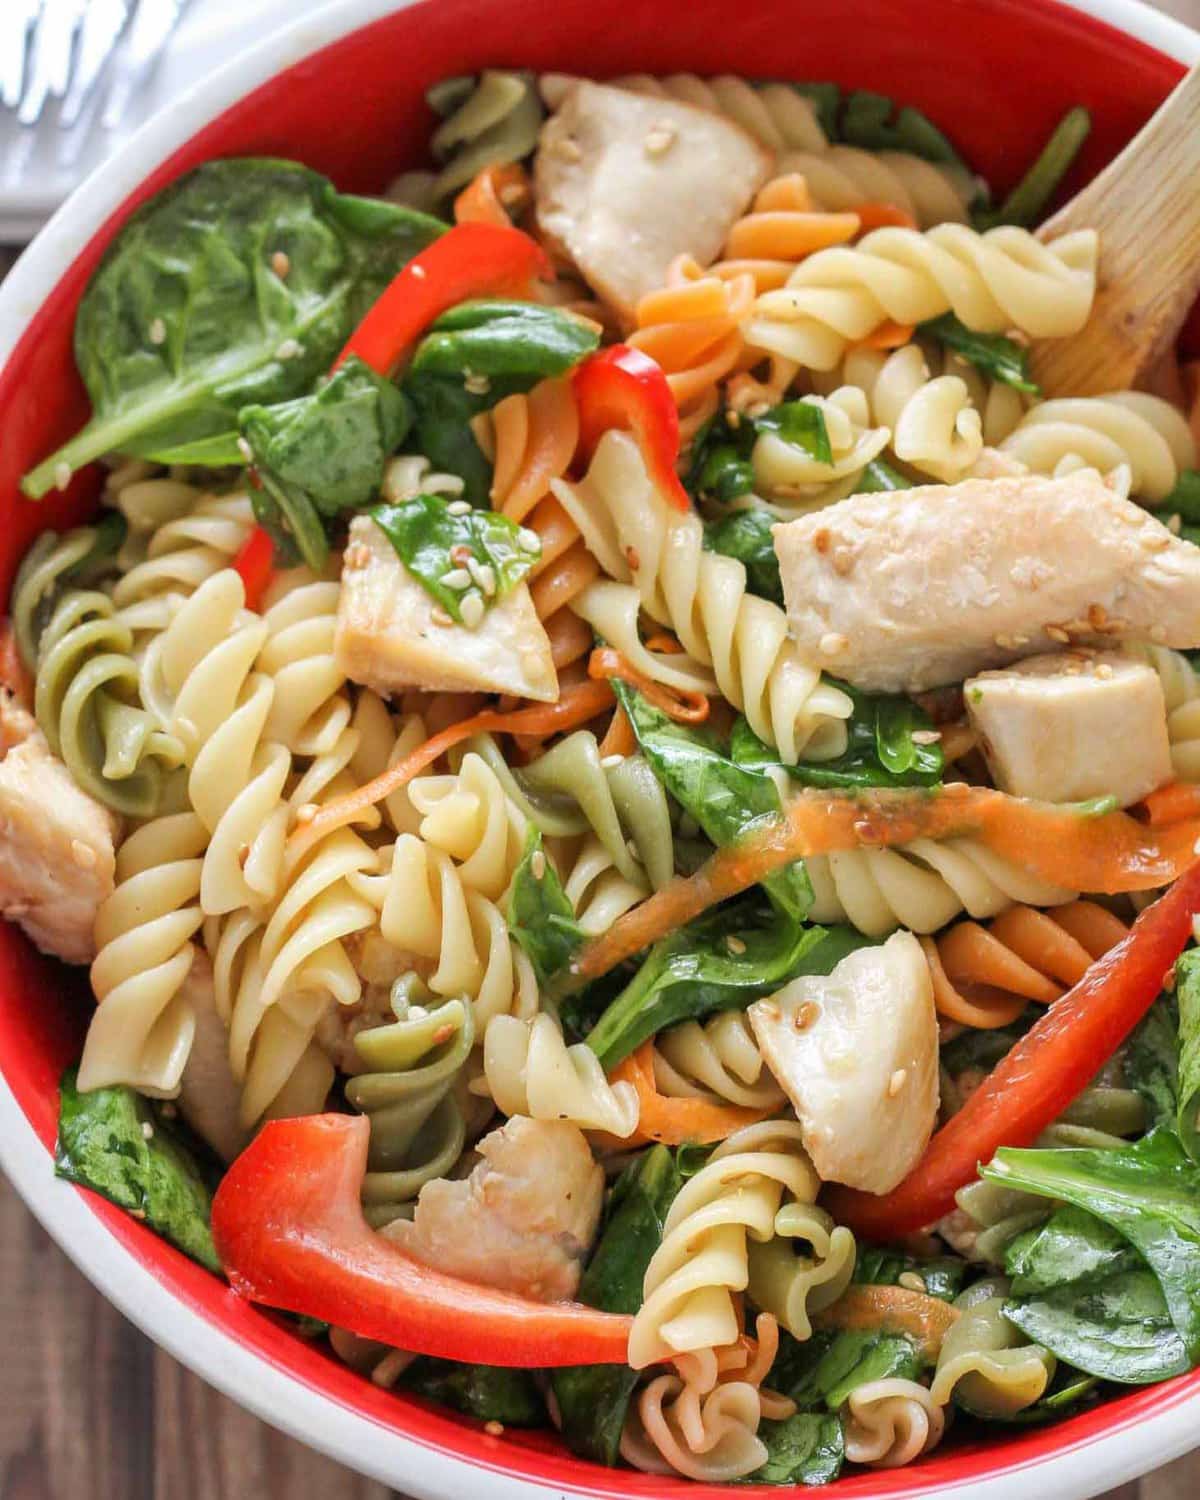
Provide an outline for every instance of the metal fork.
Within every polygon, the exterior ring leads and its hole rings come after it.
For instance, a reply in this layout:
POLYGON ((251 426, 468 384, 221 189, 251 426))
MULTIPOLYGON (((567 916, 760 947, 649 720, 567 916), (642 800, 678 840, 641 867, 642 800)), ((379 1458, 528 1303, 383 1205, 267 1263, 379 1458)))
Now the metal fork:
POLYGON ((188 0, 0 0, 0 102, 15 110, 21 126, 37 125, 50 99, 62 100, 58 124, 67 131, 78 123, 111 61, 113 74, 100 121, 106 130, 117 126, 136 89, 163 50, 188 0))

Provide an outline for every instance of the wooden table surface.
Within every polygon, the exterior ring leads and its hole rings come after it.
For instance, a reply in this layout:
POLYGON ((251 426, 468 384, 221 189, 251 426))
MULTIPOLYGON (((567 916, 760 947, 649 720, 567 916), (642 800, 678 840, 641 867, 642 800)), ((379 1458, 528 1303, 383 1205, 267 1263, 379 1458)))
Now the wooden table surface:
MULTIPOLYGON (((275 1431, 214 1391, 149 1341, 88 1284, 31 1216, 5 1180, 0 1182, 0 1500, 384 1500, 399 1493, 363 1478, 275 1431)), ((1200 1451, 1108 1494, 1103 1500, 1195 1500, 1200 1494, 1200 1451)), ((1200 28, 1200 0, 1158 0, 1158 7, 1200 28)), ((0 276, 12 258, 0 249, 0 276)))

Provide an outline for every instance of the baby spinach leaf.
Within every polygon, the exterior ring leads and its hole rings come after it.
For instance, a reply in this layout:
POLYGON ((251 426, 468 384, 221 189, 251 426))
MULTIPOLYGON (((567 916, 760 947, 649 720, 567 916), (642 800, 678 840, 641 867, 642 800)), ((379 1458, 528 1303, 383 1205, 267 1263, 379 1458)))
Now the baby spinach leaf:
POLYGON ((249 406, 239 414, 239 430, 252 455, 253 477, 276 509, 275 528, 288 534, 304 562, 319 571, 328 557, 327 522, 342 512, 365 507, 379 492, 386 462, 405 437, 412 415, 404 394, 354 356, 313 394, 269 407, 249 406))
POLYGON ((566 968, 584 937, 557 873, 544 854, 540 830, 530 823, 522 858, 511 879, 507 918, 510 933, 528 955, 540 985, 566 968))
POLYGON ((920 1372, 921 1360, 916 1343, 904 1333, 890 1333, 877 1329, 818 1329, 804 1343, 781 1331, 779 1352, 766 1383, 791 1399, 803 1410, 838 1409, 857 1386, 870 1381, 895 1377, 915 1379, 920 1372))
POLYGON ((968 1069, 980 1069, 988 1073, 1004 1057, 1015 1043, 1033 1024, 1041 1012, 1039 1007, 1031 1006, 1006 1027, 983 1029, 967 1029, 946 1043, 940 1050, 940 1063, 953 1078, 968 1069))
POLYGON ((1200 524, 1200 470, 1188 469, 1180 472, 1174 488, 1158 508, 1165 517, 1177 513, 1183 522, 1195 526, 1200 524))
POLYGON ((1181 956, 1176 965, 1176 996, 1179 1020, 1178 1082, 1178 1128, 1181 1141, 1193 1161, 1200 1161, 1200 1042, 1200 949, 1192 948, 1181 956))
POLYGON ((911 481, 884 461, 877 458, 867 465, 860 476, 856 486, 856 494, 891 492, 914 487, 911 481))
POLYGON ((758 1435, 768 1450, 768 1458, 762 1467, 746 1478, 748 1483, 773 1485, 816 1486, 832 1483, 839 1475, 844 1459, 844 1435, 840 1419, 835 1415, 805 1412, 798 1412, 780 1421, 767 1420, 761 1423, 758 1435))
MULTIPOLYGON (((801 974, 828 974, 845 955, 868 942, 850 928, 802 926, 751 901, 740 901, 711 912, 654 945, 629 983, 608 1005, 585 1038, 608 1071, 655 1032, 683 1020, 701 1019, 720 1010, 744 1008, 801 974)), ((563 1021, 576 1025, 571 997, 562 1004, 563 1021)))
POLYGON ((1029 228, 1038 222, 1066 173, 1070 168, 1091 130, 1091 115, 1083 106, 1076 106, 1067 112, 1055 128, 1036 160, 998 208, 975 213, 977 227, 984 229, 1000 224, 1014 224, 1029 228))
POLYGON ((792 778, 806 785, 830 788, 885 786, 933 786, 941 781, 945 760, 939 743, 919 743, 913 735, 931 730, 933 724, 921 708, 906 698, 885 695, 869 696, 847 684, 835 683, 853 699, 854 711, 847 724, 848 738, 847 749, 836 759, 819 762, 802 761, 784 767, 775 750, 760 739, 742 716, 734 724, 729 751, 735 764, 747 768, 783 767, 792 778))
POLYGON ((508 1427, 541 1427, 546 1425, 546 1409, 531 1370, 461 1363, 425 1356, 416 1360, 406 1371, 402 1382, 405 1389, 484 1422, 497 1421, 508 1427))
POLYGON ((194 1159, 144 1097, 124 1085, 80 1093, 74 1067, 64 1073, 60 1087, 61 1106, 55 1162, 56 1175, 93 1190, 148 1224, 152 1230, 207 1268, 220 1274, 221 1268, 210 1230, 211 1191, 194 1159))
POLYGON ((727 505, 754 490, 754 473, 750 458, 756 436, 753 423, 733 413, 721 411, 702 427, 692 442, 689 469, 684 481, 686 487, 693 496, 710 498, 727 505))
POLYGON ((241 408, 285 401, 304 394, 327 369, 357 323, 400 268, 444 230, 442 222, 394 204, 340 195, 325 178, 293 162, 250 158, 207 163, 157 195, 126 223, 89 284, 76 318, 75 357, 93 404, 93 419, 76 436, 27 475, 22 486, 33 499, 47 493, 61 464, 73 470, 106 453, 117 452, 155 459, 194 444, 233 435, 241 408))
POLYGON ((1006 1250, 1005 1265, 1015 1295, 1040 1294, 1075 1281, 1104 1279, 1117 1273, 1145 1268, 1141 1256, 1118 1231, 1086 1211, 1067 1204, 1053 1213, 1045 1223, 1018 1236, 1006 1250))
POLYGON ((1011 1299, 1004 1304, 1004 1315, 1031 1339, 1074 1367, 1102 1379, 1131 1384, 1153 1383, 1186 1371, 1191 1363, 1184 1341, 1174 1326, 1158 1281, 1147 1269, 1123 1271, 1105 1280, 1073 1282, 1042 1294, 1011 1299))
POLYGON ((902 1275, 919 1277, 927 1294, 950 1302, 961 1292, 967 1268, 965 1262, 953 1256, 931 1257, 916 1257, 891 1248, 866 1245, 859 1248, 853 1276, 855 1282, 879 1285, 897 1285, 902 1275))
POLYGON ((435 601, 459 623, 464 623, 463 602, 475 598, 485 611, 522 581, 541 553, 535 533, 529 532, 495 511, 467 509, 459 512, 443 495, 422 494, 397 504, 379 504, 369 513, 388 538, 405 567, 435 601))
POLYGON ((1179 1107, 1180 1030, 1176 997, 1164 993, 1151 1007, 1130 1037, 1123 1050, 1121 1067, 1122 1079, 1126 1086, 1137 1091, 1144 1101, 1150 1127, 1175 1118, 1179 1107))
POLYGON ((990 1420, 1016 1426, 1030 1426, 1049 1422, 1094 1403, 1100 1396, 1100 1382, 1098 1377, 1074 1369, 1060 1361, 1050 1384, 1044 1393, 1033 1405, 1006 1416, 991 1414, 990 1420))
POLYGON ((825 135, 831 140, 838 139, 838 116, 841 105, 842 92, 840 86, 832 82, 817 81, 797 83, 793 85, 796 91, 807 98, 812 102, 818 121, 825 135))
MULTIPOLYGON (((614 1188, 607 1220, 579 1286, 578 1301, 609 1312, 635 1314, 642 1304, 645 1271, 660 1244, 666 1215, 683 1182, 671 1152, 661 1145, 648 1150, 627 1167, 614 1188)), ((562 1436, 572 1451, 603 1464, 615 1466, 629 1401, 640 1376, 625 1365, 564 1367, 552 1371, 551 1381, 562 1418, 562 1436)))
POLYGON ((935 163, 963 165, 961 157, 941 130, 920 111, 906 106, 898 109, 890 98, 865 90, 857 90, 847 96, 841 114, 839 126, 840 139, 869 151, 892 150, 908 152, 935 163))
POLYGON ((756 433, 773 433, 789 444, 799 448, 817 462, 832 465, 833 457, 823 412, 819 407, 804 398, 778 405, 752 420, 756 433))
POLYGON ((1159 1280, 1165 1301, 1191 1363, 1200 1363, 1200 1169, 1187 1157, 1177 1137, 1162 1127, 1140 1141, 1118 1150, 1001 1149, 981 1173, 985 1179, 1046 1197, 1058 1199, 1094 1214, 1121 1233, 1139 1252, 1159 1280))
POLYGON ((930 335, 993 379, 1035 396, 1040 395, 1040 389, 1030 377, 1027 350, 1006 335, 979 333, 970 330, 952 311, 919 325, 919 331, 930 335))
POLYGON ((458 475, 464 482, 464 496, 473 506, 487 506, 492 469, 479 447, 469 426, 471 419, 509 395, 526 391, 542 379, 564 373, 598 346, 596 329, 561 309, 507 300, 473 300, 460 305, 439 318, 418 346, 404 381, 404 389, 415 405, 418 446, 436 468, 458 475))
POLYGON ((784 601, 780 570, 772 533, 777 520, 768 512, 750 509, 733 511, 720 519, 707 523, 704 530, 704 549, 732 557, 745 566, 749 591, 782 606, 784 601))
MULTIPOLYGON (((623 682, 613 684, 645 758, 659 781, 718 847, 740 838, 763 819, 779 817, 782 807, 777 786, 765 772, 734 764, 711 732, 676 723, 623 682)), ((770 875, 762 884, 775 906, 795 921, 802 920, 812 903, 812 888, 802 863, 798 862, 770 875)))

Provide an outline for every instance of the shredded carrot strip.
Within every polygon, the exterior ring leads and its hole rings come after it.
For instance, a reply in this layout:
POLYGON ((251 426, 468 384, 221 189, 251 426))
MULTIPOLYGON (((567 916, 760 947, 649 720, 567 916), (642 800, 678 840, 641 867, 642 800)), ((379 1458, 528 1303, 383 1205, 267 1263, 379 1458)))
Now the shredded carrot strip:
POLYGON ((1121 811, 1093 817, 1007 795, 990 789, 951 783, 936 794, 920 792, 876 792, 869 798, 810 792, 797 794, 785 815, 716 853, 693 877, 677 879, 617 920, 606 933, 583 946, 576 960, 579 982, 596 977, 722 901, 763 880, 766 875, 798 858, 862 847, 903 845, 919 837, 971 836, 1051 884, 1109 894, 1153 889, 1171 881, 1194 862, 1200 815, 1152 830, 1121 811))
POLYGON ((1200 816, 1200 785, 1176 782, 1160 788, 1147 796, 1143 803, 1150 828, 1164 827, 1187 818, 1200 816))
POLYGON ((853 211, 860 219, 861 231, 865 232, 881 227, 893 226, 914 229, 918 227, 916 221, 904 210, 894 205, 883 202, 870 202, 856 205, 853 211))
POLYGON ((944 1337, 960 1316, 959 1310, 938 1298, 899 1285, 851 1285, 832 1306, 818 1314, 814 1321, 817 1325, 845 1329, 882 1330, 906 1333, 917 1340, 924 1355, 931 1360, 936 1359, 944 1337))
POLYGON ((615 649, 608 647, 594 649, 589 659, 588 668, 589 677, 596 679, 618 679, 636 688, 642 696, 676 722, 695 724, 704 722, 709 717, 710 707, 708 696, 699 691, 672 689, 649 678, 635 668, 615 649))
POLYGON ((674 655, 683 653, 683 647, 675 637, 664 632, 659 632, 648 637, 645 642, 646 649, 652 652, 674 655))
POLYGON ((615 710, 605 735, 599 746, 600 756, 619 755, 626 758, 637 750, 637 741, 624 709, 618 706, 615 710))
POLYGON ((703 1144, 724 1139, 739 1129, 769 1117, 773 1110, 769 1108, 761 1110, 718 1104, 695 1098, 669 1098, 658 1091, 653 1072, 653 1038, 617 1065, 609 1076, 611 1082, 626 1081, 633 1085, 639 1100, 638 1134, 643 1138, 671 1145, 690 1143, 703 1144))
POLYGON ((454 203, 454 217, 457 224, 468 222, 483 222, 509 227, 531 195, 529 177, 518 163, 486 166, 458 196, 454 203))
POLYGON ((351 792, 326 803, 308 823, 299 825, 288 838, 297 856, 331 830, 343 824, 391 795, 457 744, 480 733, 497 733, 545 735, 572 730, 595 716, 614 702, 611 687, 606 681, 587 681, 565 689, 556 703, 531 707, 508 714, 488 709, 437 734, 373 780, 351 792))
POLYGON ((851 347, 868 349, 887 350, 899 348, 910 342, 915 330, 913 325, 904 325, 887 320, 865 338, 859 341, 851 347))

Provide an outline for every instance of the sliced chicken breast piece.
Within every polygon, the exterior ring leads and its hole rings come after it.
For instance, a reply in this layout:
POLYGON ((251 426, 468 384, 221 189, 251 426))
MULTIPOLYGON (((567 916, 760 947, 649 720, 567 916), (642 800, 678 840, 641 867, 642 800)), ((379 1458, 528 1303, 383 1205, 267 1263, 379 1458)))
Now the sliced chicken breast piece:
POLYGON ((1054 802, 1071 802, 1114 795, 1122 808, 1136 802, 1173 777, 1165 700, 1160 677, 1150 665, 1116 652, 1066 651, 1051 655, 1033 657, 1003 669, 983 673, 965 682, 964 695, 969 720, 980 736, 981 746, 997 788, 1011 794, 1054 802))
POLYGON ((597 1231, 605 1177, 580 1129, 562 1121, 535 1121, 518 1115, 478 1143, 481 1160, 466 1180, 432 1180, 421 1189, 413 1221, 390 1222, 381 1232, 416 1258, 447 1273, 481 1285, 495 1286, 545 1302, 569 1300, 577 1290, 585 1259, 597 1231))
POLYGON ((404 566, 385 534, 365 515, 354 519, 344 557, 334 650, 335 662, 348 677, 386 696, 410 686, 437 691, 474 691, 507 694, 553 703, 558 697, 557 677, 546 632, 538 618, 527 586, 522 582, 492 605, 476 629, 454 623, 404 566))
POLYGON ((771 173, 774 156, 739 126, 714 112, 672 99, 645 97, 620 88, 579 80, 568 89, 559 108, 543 127, 534 166, 539 222, 543 232, 626 324, 632 324, 638 299, 664 285, 671 261, 685 252, 706 266, 719 255, 730 229, 771 173))
POLYGON ((918 940, 903 930, 881 945, 861 948, 843 959, 828 976, 801 976, 775 995, 749 1007, 749 1019, 766 1062, 791 1101, 802 1128, 804 1144, 821 1179, 884 1194, 901 1181, 921 1156, 935 1125, 939 1096, 937 1023, 929 968, 918 940))
POLYGON ((868 692, 919 691, 960 680, 974 673, 1073 644, 1101 646, 1129 638, 1188 648, 1200 645, 1200 548, 1182 540, 1137 505, 1112 493, 1094 472, 1080 472, 1061 478, 1026 475, 855 496, 774 529, 791 632, 803 657, 868 692))
POLYGON ((93 929, 97 910, 114 888, 115 846, 121 825, 114 814, 77 786, 66 766, 54 756, 32 717, 4 690, 0 690, 0 871, 0 914, 18 922, 42 951, 76 964, 88 964, 95 956, 93 929))

